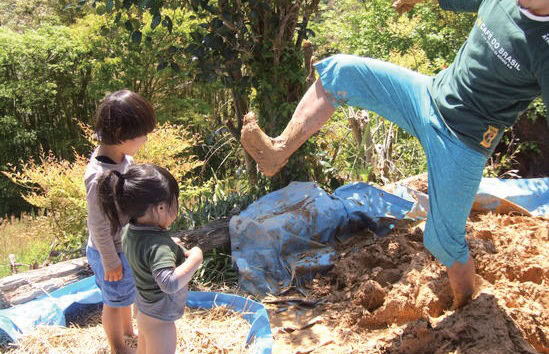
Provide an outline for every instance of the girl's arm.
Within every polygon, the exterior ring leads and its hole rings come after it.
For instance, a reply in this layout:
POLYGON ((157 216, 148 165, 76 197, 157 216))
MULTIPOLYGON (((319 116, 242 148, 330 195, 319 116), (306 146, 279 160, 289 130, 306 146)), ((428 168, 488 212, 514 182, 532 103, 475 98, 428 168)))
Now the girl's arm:
POLYGON ((191 279, 194 274, 202 263, 203 259, 203 255, 201 249, 198 247, 193 247, 190 251, 186 251, 184 254, 186 258, 185 262, 176 268, 175 269, 174 274, 178 279, 182 287, 186 285, 191 279))
POLYGON ((178 291, 185 286, 186 286, 202 262, 203 257, 201 249, 197 247, 195 247, 190 250, 185 252, 186 261, 176 268, 164 268, 153 271, 153 276, 162 291, 169 294, 174 293, 178 291))
MULTIPOLYGON (((123 276, 123 272, 122 263, 118 255, 110 225, 110 223, 106 217, 101 211, 99 205, 99 201, 97 193, 97 182, 89 179, 84 182, 86 182, 87 196, 86 194, 88 217, 87 225, 92 244, 98 251, 101 257, 101 261, 104 269, 104 280, 112 282, 119 281, 123 276)), ((89 178, 95 178, 95 174, 93 176, 89 178)))

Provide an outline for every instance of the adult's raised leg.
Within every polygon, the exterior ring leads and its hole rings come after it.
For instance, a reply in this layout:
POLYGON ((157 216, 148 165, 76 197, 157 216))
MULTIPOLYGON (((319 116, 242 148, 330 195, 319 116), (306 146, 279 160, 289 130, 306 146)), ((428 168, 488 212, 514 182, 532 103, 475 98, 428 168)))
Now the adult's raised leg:
POLYGON ((258 125, 255 116, 253 112, 248 113, 244 118, 244 125, 241 134, 241 142, 244 147, 257 163, 261 171, 267 176, 271 176, 277 173, 287 162, 290 156, 328 121, 335 109, 330 103, 321 81, 317 80, 307 91, 299 103, 290 121, 281 135, 275 138, 271 138, 264 133, 258 125))

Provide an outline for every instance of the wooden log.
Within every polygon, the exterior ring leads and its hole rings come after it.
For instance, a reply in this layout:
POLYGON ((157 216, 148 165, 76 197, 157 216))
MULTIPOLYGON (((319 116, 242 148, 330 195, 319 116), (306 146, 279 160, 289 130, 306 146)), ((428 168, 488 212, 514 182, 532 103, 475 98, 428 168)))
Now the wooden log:
POLYGON ((195 230, 189 230, 176 232, 173 236, 180 239, 186 248, 190 249, 195 246, 197 246, 201 248, 204 253, 215 248, 228 252, 230 252, 229 221, 230 217, 226 217, 211 222, 203 227, 195 230))
POLYGON ((35 299, 69 284, 89 276, 93 274, 88 265, 86 256, 81 258, 75 259, 54 264, 47 267, 15 274, 0 279, 0 308, 6 308, 35 299))

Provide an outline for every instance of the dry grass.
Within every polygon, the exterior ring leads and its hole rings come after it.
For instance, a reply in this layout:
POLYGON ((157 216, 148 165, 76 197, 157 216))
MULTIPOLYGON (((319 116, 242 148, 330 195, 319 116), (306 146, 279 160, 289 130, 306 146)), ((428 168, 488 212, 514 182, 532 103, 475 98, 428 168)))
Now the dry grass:
POLYGON ((46 218, 42 216, 34 217, 27 215, 22 215, 21 218, 4 219, 0 220, 0 277, 11 275, 10 263, 8 257, 9 254, 15 254, 17 263, 30 264, 27 266, 22 266, 18 269, 19 273, 30 269, 30 265, 35 262, 40 263, 44 261, 47 257, 50 245, 53 238, 51 228, 46 218))
MULTIPOLYGON (((238 313, 234 312, 226 307, 222 306, 212 309, 193 309, 187 308, 183 317, 176 322, 178 341, 178 353, 245 353, 252 352, 253 348, 245 348, 245 342, 251 325, 238 313)), ((36 354, 40 353, 61 354, 75 353, 82 354, 109 354, 109 347, 101 323, 101 312, 97 311, 85 320, 83 325, 72 325, 68 327, 40 326, 21 339, 17 348, 10 349, 7 353, 14 354, 36 354)), ((128 339, 128 344, 135 348, 137 344, 136 339, 128 339)))

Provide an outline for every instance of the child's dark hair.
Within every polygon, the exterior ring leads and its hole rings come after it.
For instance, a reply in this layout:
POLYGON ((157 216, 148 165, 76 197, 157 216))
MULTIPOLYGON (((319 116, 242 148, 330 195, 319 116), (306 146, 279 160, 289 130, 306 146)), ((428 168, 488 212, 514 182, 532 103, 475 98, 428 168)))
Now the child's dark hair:
POLYGON ((178 184, 175 179, 168 170, 158 166, 150 164, 142 164, 138 165, 131 165, 124 174, 114 170, 105 173, 98 178, 98 194, 100 203, 100 207, 111 223, 111 228, 113 233, 117 232, 122 226, 122 220, 128 219, 132 222, 146 213, 149 207, 164 202, 169 207, 178 200, 179 192, 178 184))
POLYGON ((156 118, 154 109, 150 103, 140 95, 129 90, 124 89, 113 93, 104 98, 101 102, 95 116, 95 130, 98 139, 101 144, 112 145, 116 145, 126 140, 130 140, 147 134, 153 131, 156 125, 156 118))

